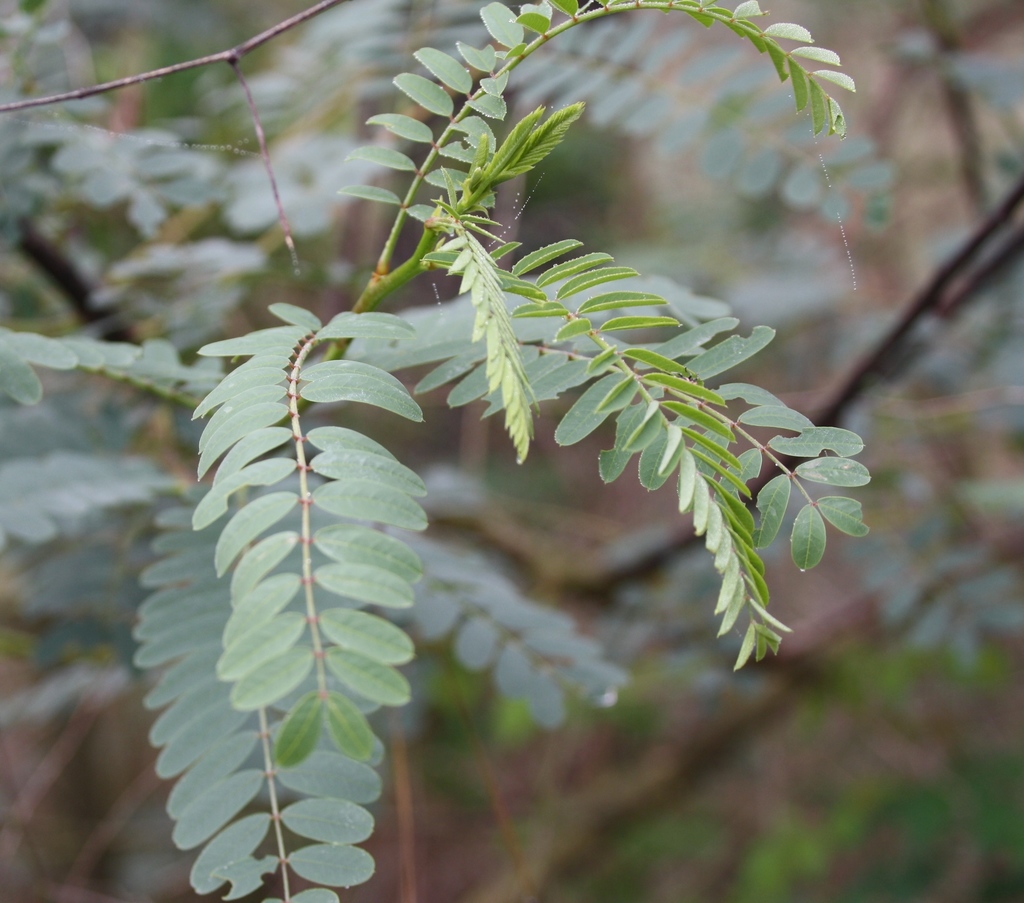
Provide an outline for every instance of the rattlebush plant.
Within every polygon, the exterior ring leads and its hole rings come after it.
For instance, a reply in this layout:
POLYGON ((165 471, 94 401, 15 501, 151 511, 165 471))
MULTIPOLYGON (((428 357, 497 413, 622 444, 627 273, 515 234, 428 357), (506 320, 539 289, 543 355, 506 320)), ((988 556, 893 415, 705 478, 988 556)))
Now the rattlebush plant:
POLYGON ((424 480, 389 450, 348 424, 349 405, 371 405, 418 424, 424 411, 394 371, 431 364, 415 393, 450 385, 453 406, 484 398, 488 413, 500 412, 519 461, 526 458, 543 403, 578 390, 554 433, 558 445, 573 445, 612 420, 615 440, 597 463, 604 481, 616 480, 636 458, 639 480, 650 491, 669 484, 722 577, 715 610, 724 633, 742 636, 736 668, 776 650, 788 628, 771 613, 760 551, 778 538, 794 498, 801 504, 789 531, 792 559, 801 570, 815 567, 825 551, 826 524, 853 536, 865 534, 859 502, 841 495, 819 495, 818 486, 853 488, 868 483, 860 439, 848 430, 818 427, 763 388, 722 377, 770 343, 774 331, 761 325, 744 337, 731 316, 701 322, 696 306, 649 291, 636 271, 569 238, 532 250, 502 240, 493 213, 497 186, 540 165, 584 112, 583 104, 536 110, 508 125, 506 95, 522 62, 549 41, 618 13, 651 10, 683 14, 700 26, 727 28, 767 56, 818 134, 845 135, 844 114, 829 91, 854 87, 833 51, 814 46, 808 30, 790 23, 766 24, 757 1, 732 9, 694 0, 547 0, 514 9, 494 1, 480 10, 490 43, 416 51, 417 71, 397 75, 395 109, 367 120, 384 132, 351 157, 408 176, 404 194, 375 183, 345 187, 345 194, 395 208, 394 222, 371 278, 352 309, 324 323, 305 309, 282 303, 269 308, 282 324, 203 346, 193 367, 162 357, 157 347, 9 332, 0 335, 0 388, 23 405, 39 401, 43 389, 33 365, 105 375, 185 402, 193 392, 206 394, 193 415, 207 420, 199 443, 198 486, 160 514, 159 560, 142 575, 150 594, 136 628, 138 667, 162 672, 145 704, 162 712, 152 726, 159 775, 177 780, 167 802, 178 848, 199 850, 190 878, 196 891, 241 898, 273 880, 287 902, 337 902, 335 890, 370 880, 375 863, 358 845, 371 835, 383 747, 368 718, 380 708, 405 706, 413 690, 400 668, 415 657, 412 635, 431 639, 453 632, 460 659, 479 668, 492 664, 500 690, 527 701, 537 722, 554 727, 562 718, 565 692, 606 699, 625 676, 563 616, 531 602, 475 558, 415 535, 427 527, 424 480), (405 284, 429 272, 457 278, 462 298, 424 314, 402 317, 379 310, 405 284), (412 255, 396 262, 400 236, 408 226, 421 234, 412 255), (293 894, 294 875, 319 887, 293 894))

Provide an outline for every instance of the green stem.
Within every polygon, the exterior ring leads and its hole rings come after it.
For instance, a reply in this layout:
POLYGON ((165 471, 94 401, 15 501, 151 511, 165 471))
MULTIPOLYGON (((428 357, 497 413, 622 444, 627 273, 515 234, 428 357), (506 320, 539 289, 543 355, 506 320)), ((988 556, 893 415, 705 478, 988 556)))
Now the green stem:
MULTIPOLYGON (((418 244, 412 255, 392 272, 382 275, 375 273, 351 310, 356 314, 374 311, 386 297, 427 269, 422 260, 434 247, 439 237, 436 231, 425 228, 418 244)), ((324 356, 323 361, 342 359, 351 343, 351 339, 344 339, 331 342, 324 356)), ((300 411, 305 408, 304 401, 299 401, 300 411)))
MULTIPOLYGON (((597 8, 577 14, 530 41, 521 53, 505 63, 492 77, 497 78, 513 70, 550 40, 578 25, 621 12, 640 9, 667 11, 674 10, 697 16, 709 17, 724 22, 738 21, 723 10, 707 11, 696 0, 610 0, 597 8)), ((463 119, 475 113, 467 101, 479 99, 485 92, 482 87, 471 94, 435 143, 417 172, 402 201, 401 208, 397 215, 378 261, 377 273, 387 273, 399 236, 408 216, 408 209, 438 157, 441 148, 445 146, 463 119)))
POLYGON ((268 785, 271 811, 271 820, 274 832, 280 866, 282 885, 282 891, 284 903, 290 903, 291 899, 289 877, 287 862, 287 854, 280 817, 280 807, 276 789, 274 764, 270 744, 270 731, 265 709, 261 708, 259 714, 260 736, 264 761, 265 773, 268 785))

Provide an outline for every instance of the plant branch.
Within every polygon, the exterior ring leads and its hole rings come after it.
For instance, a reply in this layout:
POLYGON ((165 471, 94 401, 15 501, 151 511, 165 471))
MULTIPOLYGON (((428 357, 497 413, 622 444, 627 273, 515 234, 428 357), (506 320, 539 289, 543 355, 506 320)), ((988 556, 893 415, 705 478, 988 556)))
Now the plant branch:
POLYGON ((90 303, 95 289, 85 275, 47 238, 27 218, 19 221, 20 235, 16 247, 42 271, 61 291, 82 322, 100 325, 100 338, 112 341, 133 341, 130 329, 115 323, 112 317, 94 308, 90 303))
POLYGON ((86 98, 196 68, 222 62, 226 62, 232 65, 249 53, 283 33, 333 7, 341 4, 347 0, 321 0, 321 2, 287 19, 232 48, 202 57, 119 79, 58 94, 0 104, 0 113, 12 112, 86 98))
MULTIPOLYGON (((877 345, 867 353, 839 384, 814 420, 817 425, 827 426, 836 424, 848 408, 865 390, 872 378, 880 375, 916 325, 924 316, 946 306, 945 300, 947 288, 965 271, 972 266, 1000 230, 1009 223, 1017 210, 1024 202, 1024 176, 1022 176, 995 210, 982 220, 956 253, 939 268, 905 308, 903 313, 877 345)), ((965 285, 973 293, 981 283, 976 277, 990 275, 991 263, 983 265, 965 285)), ((959 293, 962 297, 955 306, 961 305, 967 296, 962 288, 959 293)), ((996 254, 1005 266, 1005 254, 996 254)))
POLYGON ((130 386, 141 391, 190 410, 194 410, 202 402, 202 397, 193 396, 181 390, 159 384, 155 382, 120 371, 103 367, 97 368, 79 367, 83 372, 95 375, 130 386))

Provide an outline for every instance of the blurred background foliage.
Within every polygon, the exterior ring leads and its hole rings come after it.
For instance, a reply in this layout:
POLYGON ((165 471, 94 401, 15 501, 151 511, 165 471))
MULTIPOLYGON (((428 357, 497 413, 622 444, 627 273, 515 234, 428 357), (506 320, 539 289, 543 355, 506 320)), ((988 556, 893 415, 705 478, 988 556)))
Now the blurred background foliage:
MULTIPOLYGON (((845 102, 851 137, 816 141, 768 66, 729 36, 652 13, 618 16, 553 43, 524 66, 512 93, 520 115, 540 102, 591 101, 587 117, 545 166, 498 198, 505 235, 533 247, 571 235, 625 263, 688 284, 714 314, 725 301, 744 321, 780 330, 748 375, 813 418, 906 310, 924 297, 923 314, 831 414, 865 437, 873 484, 858 492, 872 536, 853 544, 833 538, 821 568, 802 576, 782 554, 766 561, 780 616, 797 630, 777 658, 732 675, 738 637, 714 640, 714 576, 704 555, 690 553, 673 498, 625 481, 602 487, 594 464, 605 435, 559 450, 547 419, 523 468, 479 406, 450 410, 439 393, 424 396, 427 429, 361 422, 427 476, 433 536, 463 545, 502 583, 574 617, 634 678, 620 693, 571 708, 566 726, 549 733, 472 672, 473 653, 434 639, 426 616, 413 705, 384 727, 391 766, 371 842, 379 875, 345 899, 482 903, 534 899, 596 903, 1024 900, 1024 597, 1024 265, 1024 228, 1018 195, 977 257, 928 302, 928 283, 1021 183, 1024 162, 1024 7, 1016 0, 777 0, 772 19, 799 21, 841 55, 860 92, 845 102)), ((380 208, 336 193, 377 174, 345 156, 371 134, 362 121, 396 103, 390 80, 418 46, 483 41, 477 0, 351 0, 248 56, 244 65, 266 127, 281 196, 297 240, 297 261, 285 249, 243 96, 228 67, 203 68, 117 93, 0 117, 0 314, 6 327, 63 336, 71 331, 148 343, 143 361, 95 365, 117 381, 48 376, 42 405, 0 404, 0 525, 8 543, 0 563, 0 859, 5 900, 107 903, 190 901, 188 857, 173 850, 141 699, 148 686, 131 667, 138 573, 149 563, 154 498, 190 480, 197 433, 186 412, 137 387, 202 394, 216 377, 191 362, 203 341, 268 325, 267 305, 284 300, 328 317, 348 307, 372 267, 389 225, 380 208)), ((303 8, 299 0, 0 0, 0 103, 126 75, 227 48, 303 8)), ((399 305, 431 307, 455 291, 439 277, 405 289, 399 305)))

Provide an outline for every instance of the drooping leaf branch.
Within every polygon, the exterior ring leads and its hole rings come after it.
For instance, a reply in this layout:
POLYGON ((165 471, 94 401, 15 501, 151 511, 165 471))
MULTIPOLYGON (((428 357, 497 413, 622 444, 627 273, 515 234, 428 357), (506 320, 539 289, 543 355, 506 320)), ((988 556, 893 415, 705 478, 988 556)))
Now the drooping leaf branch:
MULTIPOLYGON (((929 316, 948 318, 971 300, 1003 269, 1024 256, 1024 228, 1014 225, 1016 216, 1024 202, 1024 176, 1013 184, 999 204, 980 222, 952 255, 934 271, 921 288, 907 303, 891 327, 850 369, 819 406, 819 412, 809 414, 809 420, 819 427, 839 426, 852 406, 859 402, 872 386, 895 377, 899 371, 896 362, 907 363, 905 348, 918 325, 929 316)), ((592 591, 606 592, 619 585, 641 577, 662 566, 681 550, 693 544, 696 539, 689 530, 681 530, 669 537, 665 543, 645 549, 642 554, 608 567, 599 563, 574 581, 592 591)), ((756 495, 767 483, 770 475, 751 484, 751 489, 756 495)))

